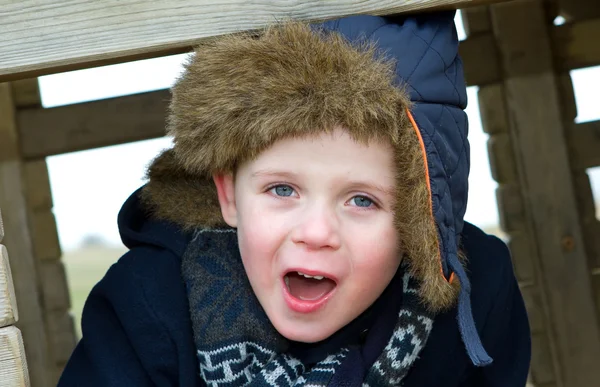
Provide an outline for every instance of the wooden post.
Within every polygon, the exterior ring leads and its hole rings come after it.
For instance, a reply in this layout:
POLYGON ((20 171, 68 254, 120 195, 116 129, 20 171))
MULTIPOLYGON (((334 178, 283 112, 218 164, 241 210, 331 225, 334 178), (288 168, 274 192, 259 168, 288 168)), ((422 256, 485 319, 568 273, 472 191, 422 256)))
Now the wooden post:
MULTIPOLYGON (((48 380, 50 385, 56 385, 61 374, 76 344, 76 336, 73 318, 70 313, 70 296, 64 267, 61 261, 62 252, 59 243, 55 218, 52 211, 53 203, 46 159, 42 158, 24 161, 23 166, 24 191, 31 236, 34 259, 39 280, 39 289, 44 323, 46 332, 49 361, 48 362, 48 380)), ((37 78, 12 83, 12 89, 18 116, 18 111, 21 107, 42 109, 37 78)))
MULTIPOLYGON (((21 331, 13 325, 18 321, 18 312, 14 287, 12 278, 7 250, 4 245, 0 244, 0 387, 27 387, 30 385, 27 365, 21 331)), ((4 232, 1 212, 0 215, 0 243, 3 241, 4 232)))
POLYGON ((34 259, 32 242, 28 219, 27 205, 24 197, 23 164, 20 155, 17 132, 15 122, 14 105, 10 85, 5 83, 0 85, 0 207, 3 212, 4 227, 11 237, 6 239, 6 245, 12 257, 19 257, 12 260, 11 264, 17 302, 19 306, 19 321, 17 325, 22 333, 29 366, 29 371, 31 382, 34 387, 45 387, 50 385, 47 373, 48 364, 47 343, 42 310, 39 299, 38 280, 34 259))
MULTIPOLYGON (((577 207, 580 220, 583 240, 588 260, 588 269, 591 274, 592 292, 596 305, 596 313, 600 322, 600 223, 596 216, 596 208, 590 180, 585 168, 600 166, 600 121, 582 124, 574 124, 577 116, 577 110, 572 78, 568 72, 559 75, 558 82, 559 93, 563 116, 563 121, 567 132, 566 136, 573 177, 573 182, 577 203, 577 207)), ((571 15, 574 19, 569 22, 574 22, 594 16, 600 16, 600 2, 583 0, 579 1, 559 2, 561 6, 571 11, 571 15)))
POLYGON ((546 13, 543 2, 538 0, 523 0, 490 6, 491 26, 499 53, 504 79, 501 84, 482 87, 479 92, 480 105, 484 128, 490 135, 489 147, 493 178, 500 183, 497 194, 502 229, 509 235, 509 243, 517 276, 526 302, 532 331, 533 349, 531 373, 533 384, 537 386, 573 387, 598 385, 600 381, 600 368, 596 365, 600 357, 600 328, 590 281, 587 252, 585 246, 565 137, 565 115, 573 116, 573 106, 569 105, 567 111, 563 110, 560 85, 565 80, 555 74, 552 48, 549 36, 552 16, 546 13))

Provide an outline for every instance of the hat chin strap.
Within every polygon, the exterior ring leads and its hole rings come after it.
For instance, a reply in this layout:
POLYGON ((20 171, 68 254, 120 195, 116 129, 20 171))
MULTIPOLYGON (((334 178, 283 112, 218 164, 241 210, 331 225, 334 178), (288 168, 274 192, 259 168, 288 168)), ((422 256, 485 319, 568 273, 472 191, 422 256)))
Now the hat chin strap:
POLYGON ((458 308, 458 316, 457 316, 460 333, 468 355, 473 364, 478 367, 486 366, 492 363, 493 359, 487 353, 483 346, 475 325, 471 308, 470 295, 471 289, 469 280, 463 267, 459 261, 457 255, 453 254, 449 254, 447 262, 450 269, 458 278, 461 285, 461 289, 459 293, 458 308))

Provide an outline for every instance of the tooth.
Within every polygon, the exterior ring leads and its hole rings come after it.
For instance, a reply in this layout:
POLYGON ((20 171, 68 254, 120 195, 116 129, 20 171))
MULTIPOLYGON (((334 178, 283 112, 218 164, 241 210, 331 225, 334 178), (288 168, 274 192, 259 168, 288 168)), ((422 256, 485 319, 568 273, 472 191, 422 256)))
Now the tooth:
POLYGON ((299 271, 298 272, 297 271, 298 275, 304 276, 305 274, 299 271))
POLYGON ((317 280, 321 280, 325 277, 321 276, 314 276, 313 278, 317 280))
POLYGON ((284 279, 286 285, 289 290, 289 277, 287 276, 285 276, 284 279))

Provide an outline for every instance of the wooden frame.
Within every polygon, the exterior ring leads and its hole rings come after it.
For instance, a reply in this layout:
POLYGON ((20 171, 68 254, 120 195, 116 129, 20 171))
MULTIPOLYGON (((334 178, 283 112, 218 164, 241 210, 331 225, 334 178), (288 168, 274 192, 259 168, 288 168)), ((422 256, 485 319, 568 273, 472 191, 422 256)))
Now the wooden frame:
POLYGON ((321 20, 353 14, 388 14, 420 11, 432 9, 462 8, 468 6, 495 3, 508 0, 368 0, 316 1, 282 0, 239 0, 220 3, 206 0, 180 0, 176 2, 168 0, 125 0, 116 2, 104 0, 81 2, 49 0, 0 0, 3 20, 0 32, 0 81, 26 78, 51 73, 185 52, 203 38, 240 31, 256 29, 274 21, 288 18, 299 19, 321 20))

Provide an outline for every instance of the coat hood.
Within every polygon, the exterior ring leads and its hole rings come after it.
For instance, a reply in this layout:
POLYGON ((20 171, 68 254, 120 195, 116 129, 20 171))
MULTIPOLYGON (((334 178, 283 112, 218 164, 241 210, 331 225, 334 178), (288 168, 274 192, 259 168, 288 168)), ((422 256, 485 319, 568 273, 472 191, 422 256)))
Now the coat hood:
MULTIPOLYGON (((469 148, 467 138, 466 91, 452 11, 411 17, 355 16, 314 25, 298 22, 284 22, 253 33, 244 33, 208 39, 199 46, 186 64, 184 73, 173 87, 167 128, 174 141, 173 148, 164 152, 148 168, 149 181, 142 193, 142 200, 155 216, 191 229, 224 225, 212 177, 214 173, 232 173, 240 163, 252 159, 280 139, 312 135, 333 130, 337 126, 345 127, 355 140, 366 143, 373 140, 388 141, 394 149, 397 172, 397 190, 395 221, 405 255, 413 275, 420 280, 420 298, 430 310, 437 312, 453 307, 460 291, 459 320, 463 334, 470 337, 474 328, 470 315, 468 279, 460 260, 459 240, 467 201, 467 182, 469 167, 469 148)), ((468 350, 472 339, 464 340, 468 350)))

